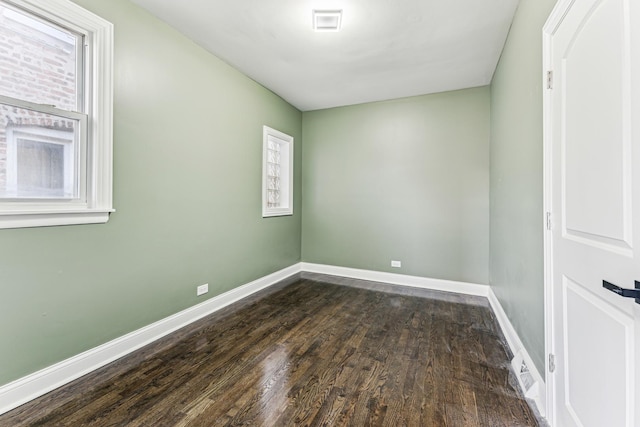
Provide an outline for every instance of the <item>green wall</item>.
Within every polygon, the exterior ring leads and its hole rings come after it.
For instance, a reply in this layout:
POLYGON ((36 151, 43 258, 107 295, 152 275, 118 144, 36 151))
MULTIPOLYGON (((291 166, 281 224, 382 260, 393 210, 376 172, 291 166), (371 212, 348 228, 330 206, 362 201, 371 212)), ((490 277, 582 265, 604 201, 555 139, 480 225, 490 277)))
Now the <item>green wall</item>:
POLYGON ((124 0, 76 0, 76 2, 115 24, 114 205, 117 211, 106 225, 0 230, 0 385, 50 365, 203 301, 195 296, 196 285, 210 284, 208 298, 298 262, 301 254, 301 113, 283 100, 219 60, 143 10, 124 0), (262 126, 266 124, 295 137, 295 216, 261 219, 261 180, 262 126))
POLYGON ((543 79, 542 60, 542 28, 556 0, 521 0, 502 55, 491 85, 491 191, 490 284, 501 303, 540 372, 544 372, 544 305, 543 256, 543 182, 542 83, 543 79))
POLYGON ((490 283, 540 371, 544 366, 542 213, 542 105, 541 28, 555 0, 522 0, 491 87, 474 89, 302 113, 127 0, 73 0, 116 24, 115 78, 114 204, 117 211, 106 225, 0 230, 0 386, 205 300, 195 297, 195 286, 209 282, 211 297, 300 261, 318 263, 478 283, 490 283), (261 219, 261 136, 264 123, 295 137, 295 216, 261 219), (402 269, 391 269, 391 259, 403 261, 402 269))
POLYGON ((486 284, 488 280, 489 194, 489 87, 473 89, 303 113, 303 171, 303 261, 308 262, 486 284), (391 269, 390 260, 402 260, 402 269, 391 269))

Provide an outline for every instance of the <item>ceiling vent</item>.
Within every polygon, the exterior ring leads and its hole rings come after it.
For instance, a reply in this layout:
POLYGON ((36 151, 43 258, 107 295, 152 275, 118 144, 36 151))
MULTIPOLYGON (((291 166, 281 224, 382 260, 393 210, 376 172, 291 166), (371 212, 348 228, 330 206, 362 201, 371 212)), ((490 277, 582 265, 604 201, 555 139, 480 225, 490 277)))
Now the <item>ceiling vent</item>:
POLYGON ((313 27, 315 31, 320 32, 335 32, 340 31, 341 26, 342 14, 342 10, 313 10, 313 27))

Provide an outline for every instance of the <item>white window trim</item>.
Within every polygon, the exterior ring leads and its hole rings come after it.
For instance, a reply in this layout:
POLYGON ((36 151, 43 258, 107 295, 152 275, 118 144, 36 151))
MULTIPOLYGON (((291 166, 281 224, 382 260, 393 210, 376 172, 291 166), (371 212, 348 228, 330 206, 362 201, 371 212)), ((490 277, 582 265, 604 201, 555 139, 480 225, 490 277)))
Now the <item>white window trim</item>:
POLYGON ((263 126, 263 162, 262 185, 262 217, 269 217, 293 215, 293 194, 294 168, 294 138, 291 136, 271 128, 267 126, 263 126), (286 186, 286 206, 276 208, 268 206, 268 169, 267 165, 268 153, 268 144, 269 138, 276 138, 282 146, 287 150, 288 161, 285 166, 287 170, 282 171, 283 182, 280 184, 286 186))
POLYGON ((4 0, 9 3, 56 22, 62 23, 69 28, 86 34, 85 41, 86 47, 90 53, 86 60, 85 79, 87 77, 89 92, 94 95, 87 99, 88 126, 87 135, 90 142, 87 154, 86 204, 74 205, 62 202, 31 201, 22 201, 0 202, 0 228, 15 228, 49 226, 106 223, 110 213, 114 211, 112 204, 113 91, 113 24, 68 0, 4 0))

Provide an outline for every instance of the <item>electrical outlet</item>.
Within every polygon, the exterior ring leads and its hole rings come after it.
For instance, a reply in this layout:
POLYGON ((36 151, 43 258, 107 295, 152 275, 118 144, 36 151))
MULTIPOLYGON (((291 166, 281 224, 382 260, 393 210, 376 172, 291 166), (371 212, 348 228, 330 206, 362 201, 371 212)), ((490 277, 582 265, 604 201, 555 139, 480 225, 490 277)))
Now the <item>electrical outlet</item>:
POLYGON ((200 296, 204 294, 208 293, 208 284, 204 284, 197 287, 197 296, 200 296))
POLYGON ((401 261, 392 260, 391 263, 391 267, 396 268, 401 268, 401 261))

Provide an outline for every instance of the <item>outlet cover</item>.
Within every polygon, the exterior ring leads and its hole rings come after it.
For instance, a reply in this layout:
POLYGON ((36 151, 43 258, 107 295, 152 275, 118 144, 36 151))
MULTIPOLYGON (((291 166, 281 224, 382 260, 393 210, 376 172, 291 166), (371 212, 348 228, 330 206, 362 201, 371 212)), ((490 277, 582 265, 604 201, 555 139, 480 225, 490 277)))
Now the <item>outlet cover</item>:
POLYGON ((396 268, 401 268, 401 261, 397 261, 393 260, 391 262, 391 267, 396 268))
POLYGON ((208 293, 208 284, 204 284, 197 287, 197 296, 200 296, 204 294, 208 293))

